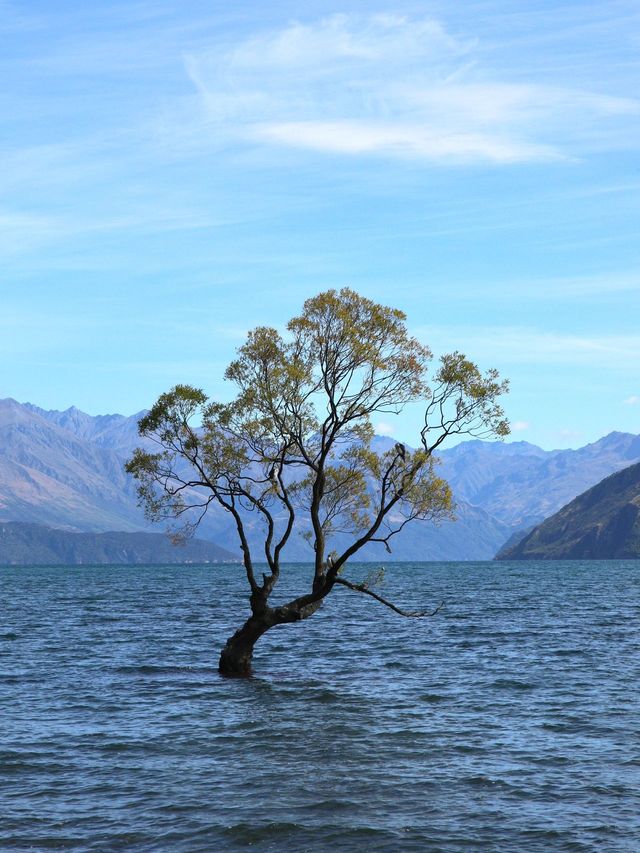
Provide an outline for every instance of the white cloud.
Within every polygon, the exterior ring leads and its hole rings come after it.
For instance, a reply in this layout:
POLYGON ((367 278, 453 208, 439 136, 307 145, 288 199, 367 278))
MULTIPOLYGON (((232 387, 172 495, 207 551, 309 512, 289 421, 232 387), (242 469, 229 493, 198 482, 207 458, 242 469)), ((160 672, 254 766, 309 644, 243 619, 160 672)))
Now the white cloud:
POLYGON ((511 424, 511 431, 516 432, 523 431, 528 429, 530 425, 527 421, 516 421, 511 424))
POLYGON ((384 14, 358 16, 334 14, 313 24, 292 23, 283 29, 257 35, 236 46, 229 54, 231 69, 268 67, 285 71, 306 67, 314 73, 327 74, 327 68, 342 60, 363 62, 406 61, 428 58, 432 61, 465 52, 466 46, 447 33, 439 22, 431 19, 411 19, 404 15, 384 14))
POLYGON ((391 436, 395 433, 395 428, 391 425, 385 422, 378 422, 375 426, 375 434, 383 436, 391 436))
POLYGON ((583 336, 542 331, 534 328, 509 326, 501 327, 420 327, 412 330, 413 334, 430 345, 435 352, 445 352, 451 350, 451 341, 464 341, 464 350, 484 364, 504 365, 509 364, 552 365, 574 365, 613 368, 620 371, 635 371, 640 360, 640 335, 617 335, 583 336))
MULTIPOLYGON (((483 301, 490 299, 498 300, 501 306, 510 301, 521 306, 525 300, 536 303, 542 302, 573 301, 577 298, 608 298, 615 293, 640 294, 640 272, 636 269, 627 271, 615 271, 593 275, 571 276, 550 276, 531 278, 525 276, 493 279, 483 283, 481 293, 483 301)), ((467 293, 468 282, 464 280, 450 282, 451 289, 458 288, 461 293, 467 293)), ((473 215, 473 229, 481 230, 483 226, 479 216, 473 215)), ((506 226, 501 222, 494 224, 485 221, 484 227, 488 229, 493 227, 502 229, 506 226)), ((443 230, 439 233, 461 233, 462 227, 448 231, 443 230)), ((513 214, 511 222, 519 227, 518 216, 513 214)), ((468 220, 464 222, 468 230, 471 227, 468 220)), ((435 228, 430 232, 435 234, 435 228)))
POLYGON ((551 148, 517 141, 497 136, 469 133, 453 133, 443 134, 434 128, 397 124, 375 124, 364 122, 318 122, 311 121, 264 125, 258 125, 255 130, 257 136, 294 147, 306 148, 324 152, 350 154, 381 153, 394 156, 463 163, 480 160, 498 163, 509 163, 537 160, 559 159, 559 155, 551 148))
POLYGON ((636 405, 640 404, 640 396, 638 395, 631 395, 623 401, 625 404, 630 405, 636 405))
MULTIPOLYGON (((532 281, 523 283, 530 291, 529 295, 533 298, 546 300, 550 297, 571 299, 582 296, 599 295, 608 295, 614 292, 621 292, 640 293, 640 273, 636 270, 624 272, 615 272, 589 276, 558 277, 532 281)), ((522 298, 522 289, 512 285, 511 290, 518 299, 522 298)), ((505 294, 504 286, 500 293, 505 294)))
POLYGON ((507 164, 555 159, 574 159, 590 147, 637 146, 629 125, 640 117, 640 100, 613 95, 498 79, 481 62, 482 55, 475 41, 450 34, 438 20, 397 15, 340 15, 309 23, 294 23, 281 29, 254 35, 239 43, 187 56, 184 63, 218 139, 234 139, 350 156, 381 155, 434 162, 507 164))

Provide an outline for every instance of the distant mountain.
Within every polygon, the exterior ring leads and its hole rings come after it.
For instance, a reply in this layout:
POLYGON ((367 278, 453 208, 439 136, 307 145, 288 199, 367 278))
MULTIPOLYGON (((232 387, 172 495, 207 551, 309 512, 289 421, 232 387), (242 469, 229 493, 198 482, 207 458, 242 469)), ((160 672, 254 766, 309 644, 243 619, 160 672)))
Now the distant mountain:
MULTIPOLYGON (((135 483, 124 473, 124 461, 140 442, 136 426, 141 413, 133 416, 109 415, 93 417, 74 408, 63 411, 48 411, 10 399, 0 401, 0 521, 18 521, 47 524, 53 527, 88 532, 116 530, 127 531, 158 530, 158 526, 150 526, 137 506, 135 483)), ((394 541, 391 557, 380 545, 370 545, 359 557, 365 560, 445 560, 490 559, 511 531, 511 527, 477 507, 458 501, 458 522, 446 522, 439 526, 416 523, 394 541)), ((201 537, 226 546, 237 553, 236 533, 233 519, 219 507, 212 506, 197 531, 201 537)), ((286 560, 312 560, 313 552, 301 536, 293 537, 285 550, 286 560)), ((259 519, 252 513, 247 519, 248 539, 256 553, 262 554, 263 530, 259 519)), ((380 439, 382 444, 389 443, 389 439, 380 439)))
POLYGON ((122 454, 108 447, 93 443, 30 407, 10 399, 0 401, 0 521, 20 521, 46 524, 80 531, 111 530, 133 531, 148 528, 141 511, 137 509, 134 484, 124 471, 122 454))
POLYGON ((118 414, 91 416, 74 407, 62 411, 42 409, 26 402, 24 408, 47 421, 96 446, 114 450, 127 456, 134 447, 138 446, 141 442, 138 432, 138 421, 146 413, 146 409, 131 416, 125 416, 118 414))
MULTIPOLYGON (((514 532, 536 524, 607 475, 640 460, 640 436, 614 433, 580 450, 545 451, 529 443, 467 441, 440 453, 439 473, 450 482, 457 505, 457 520, 436 526, 415 522, 392 542, 393 553, 389 556, 380 546, 370 545, 360 556, 367 560, 449 560, 490 559, 514 532)), ((77 532, 120 531, 158 531, 159 525, 150 526, 137 506, 136 486, 124 471, 124 461, 141 442, 136 426, 142 413, 127 417, 118 414, 91 416, 73 407, 64 411, 50 411, 9 399, 0 401, 0 521, 17 521, 44 524, 77 532)), ((212 506, 198 529, 199 536, 237 551, 234 520, 220 508, 212 506)), ((284 556, 290 560, 310 560, 313 552, 299 535, 289 542, 284 556)), ((262 526, 253 513, 247 519, 249 543, 262 554, 262 526)), ((396 443, 392 438, 376 437, 373 447, 380 452, 396 443)))
POLYGON ((191 540, 184 545, 173 545, 166 535, 155 533, 128 533, 124 532, 80 533, 50 528, 43 525, 12 522, 14 523, 0 523, 0 565, 149 564, 200 563, 220 563, 239 562, 238 556, 209 542, 198 539, 191 540))
MULTIPOLYGON (((371 543, 358 552, 357 560, 370 562, 374 561, 384 563, 396 561, 446 561, 489 560, 500 545, 509 535, 511 529, 485 512, 482 508, 472 506, 464 502, 458 502, 455 521, 444 521, 437 525, 427 522, 416 521, 391 540, 391 554, 387 553, 380 543, 371 543)), ((310 561, 313 557, 312 548, 299 536, 287 548, 286 553, 289 560, 310 561)), ((351 538, 347 535, 336 534, 330 542, 337 551, 350 545, 351 538)), ((251 539, 257 543, 257 530, 251 539)))
POLYGON ((640 558, 640 462, 611 475, 576 498, 555 514, 536 527, 516 544, 502 549, 496 556, 497 560, 550 559, 607 559, 640 558))
POLYGON ((440 453, 441 465, 439 472, 451 485, 455 495, 472 504, 481 506, 494 517, 513 527, 526 528, 540 522, 578 495, 610 474, 640 460, 640 436, 614 432, 597 441, 577 450, 562 450, 546 451, 525 442, 506 443, 473 441, 465 442, 440 453))

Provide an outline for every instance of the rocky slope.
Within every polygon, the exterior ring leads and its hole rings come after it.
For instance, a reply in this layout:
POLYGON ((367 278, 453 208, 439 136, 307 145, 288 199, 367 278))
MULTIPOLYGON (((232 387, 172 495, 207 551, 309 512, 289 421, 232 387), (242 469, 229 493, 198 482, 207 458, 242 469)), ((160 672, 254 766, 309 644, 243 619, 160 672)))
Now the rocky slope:
POLYGON ((79 531, 100 530, 141 530, 147 526, 137 506, 134 485, 124 471, 122 454, 108 446, 101 446, 80 436, 30 408, 10 399, 0 402, 0 521, 14 520, 75 529, 79 531))
POLYGON ((495 558, 501 560, 592 559, 607 559, 640 558, 640 462, 611 475, 576 498, 535 528, 519 542, 511 547, 503 548, 495 558))

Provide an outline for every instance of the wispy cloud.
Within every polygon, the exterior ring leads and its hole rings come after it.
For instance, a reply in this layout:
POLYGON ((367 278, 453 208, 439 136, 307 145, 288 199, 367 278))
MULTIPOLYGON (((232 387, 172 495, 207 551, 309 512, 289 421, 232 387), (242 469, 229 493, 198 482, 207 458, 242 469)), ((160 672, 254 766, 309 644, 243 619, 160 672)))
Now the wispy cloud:
POLYGON ((530 425, 527 421, 518 420, 511 423, 511 431, 516 432, 524 431, 529 429, 530 425))
POLYGON ((495 135, 470 133, 444 133, 433 127, 344 121, 330 122, 310 122, 300 122, 260 125, 254 130, 257 137, 291 146, 332 153, 353 154, 378 153, 394 156, 463 163, 479 160, 496 163, 510 163, 534 160, 559 159, 559 154, 547 146, 519 142, 495 135))
POLYGON ((216 226, 229 224, 234 220, 195 209, 181 208, 177 205, 171 209, 159 209, 150 204, 132 204, 127 211, 109 209, 94 211, 59 212, 43 215, 0 210, 0 258, 5 259, 56 244, 65 245, 70 241, 117 233, 127 234, 166 233, 210 228, 216 226))
POLYGON ((451 341, 463 341, 465 350, 484 364, 493 363, 499 366, 508 364, 525 365, 589 366, 614 368, 619 371, 636 371, 640 358, 640 335, 617 335, 583 336, 550 332, 524 327, 507 326, 503 327, 480 327, 458 328, 424 327, 413 331, 422 340, 426 340, 436 353, 451 350, 451 341))
POLYGON ((604 274, 566 277, 554 277, 541 281, 537 281, 532 289, 540 298, 547 298, 553 296, 564 298, 571 298, 595 295, 605 295, 613 293, 640 293, 640 273, 636 270, 629 271, 615 271, 604 274))
POLYGON ((374 154, 434 162, 511 164, 516 162, 569 159, 582 155, 585 149, 615 144, 634 145, 619 129, 640 118, 640 102, 636 98, 492 78, 491 69, 483 66, 475 39, 451 34, 440 21, 396 15, 335 15, 311 24, 294 23, 282 29, 253 36, 237 44, 188 55, 185 67, 200 95, 208 117, 216 123, 216 132, 241 139, 334 154, 357 155, 374 154))
POLYGON ((636 270, 626 270, 589 275, 555 276, 534 279, 523 277, 506 281, 488 282, 483 286, 481 295, 483 300, 490 298, 499 299, 501 303, 511 301, 521 304, 524 300, 532 302, 569 301, 579 298, 608 297, 615 293, 620 294, 640 294, 640 273, 636 270))
POLYGON ((639 405, 640 403, 640 396, 638 395, 631 395, 623 401, 626 405, 639 405))
POLYGON ((399 60, 404 62, 415 60, 448 58, 450 54, 464 54, 472 44, 451 36, 440 22, 427 18, 411 20, 404 15, 394 14, 375 14, 364 16, 334 14, 311 24, 293 23, 282 29, 256 35, 230 49, 229 56, 233 68, 271 66, 285 71, 306 66, 319 76, 326 74, 327 64, 355 59, 373 62, 399 60))

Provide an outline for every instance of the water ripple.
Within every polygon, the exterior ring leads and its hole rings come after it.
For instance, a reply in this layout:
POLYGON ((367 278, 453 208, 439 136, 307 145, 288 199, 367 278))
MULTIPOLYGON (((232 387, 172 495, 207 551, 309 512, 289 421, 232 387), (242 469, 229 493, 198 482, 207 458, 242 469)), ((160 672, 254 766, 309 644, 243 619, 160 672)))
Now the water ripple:
MULTIPOLYGON (((640 768, 635 687, 640 676, 637 561, 575 564, 401 564, 388 571, 386 593, 409 607, 446 599, 448 607, 430 621, 403 620, 373 603, 339 593, 308 623, 277 628, 258 647, 255 677, 245 680, 220 679, 215 668, 219 650, 246 610, 242 576, 234 567, 101 567, 2 569, 3 632, 0 636, 0 850, 165 851, 378 851, 529 853, 633 853, 640 835, 640 768)), ((305 568, 287 570, 283 595, 299 593, 305 568)))

